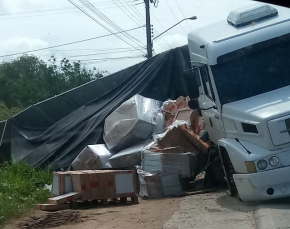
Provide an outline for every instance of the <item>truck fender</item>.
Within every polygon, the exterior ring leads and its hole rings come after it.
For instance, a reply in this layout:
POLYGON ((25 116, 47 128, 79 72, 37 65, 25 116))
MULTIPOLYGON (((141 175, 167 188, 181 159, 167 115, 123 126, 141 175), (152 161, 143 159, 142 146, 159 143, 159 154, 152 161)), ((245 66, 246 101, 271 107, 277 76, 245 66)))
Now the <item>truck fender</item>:
POLYGON ((227 139, 223 138, 218 141, 219 152, 225 154, 226 152, 228 156, 236 173, 240 173, 244 174, 248 173, 245 162, 247 161, 251 161, 252 159, 251 155, 249 155, 245 149, 236 141, 233 139, 227 139))

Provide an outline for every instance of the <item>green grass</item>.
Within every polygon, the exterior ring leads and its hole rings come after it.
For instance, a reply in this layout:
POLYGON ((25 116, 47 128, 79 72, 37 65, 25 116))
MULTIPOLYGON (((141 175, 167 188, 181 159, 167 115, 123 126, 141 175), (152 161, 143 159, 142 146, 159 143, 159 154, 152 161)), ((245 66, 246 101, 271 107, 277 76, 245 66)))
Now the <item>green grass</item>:
POLYGON ((22 214, 31 210, 35 208, 36 204, 41 203, 46 203, 48 198, 50 194, 48 190, 43 189, 45 184, 51 184, 52 175, 49 169, 45 170, 39 170, 35 169, 31 166, 24 163, 5 163, 0 166, 0 227, 4 225, 8 221, 14 218, 18 217, 22 214))

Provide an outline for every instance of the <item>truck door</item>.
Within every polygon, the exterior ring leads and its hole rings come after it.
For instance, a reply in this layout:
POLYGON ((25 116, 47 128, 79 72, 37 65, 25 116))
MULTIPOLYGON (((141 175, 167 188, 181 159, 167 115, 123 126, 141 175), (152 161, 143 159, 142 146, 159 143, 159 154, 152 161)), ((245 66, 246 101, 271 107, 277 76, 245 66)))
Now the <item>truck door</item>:
POLYGON ((199 104, 201 109, 207 109, 209 110, 203 110, 201 111, 205 121, 206 125, 206 130, 207 130, 212 141, 217 144, 217 141, 224 136, 223 126, 221 120, 221 116, 220 112, 216 103, 217 99, 217 95, 214 93, 212 81, 210 77, 209 70, 207 65, 205 65, 201 67, 200 66, 199 70, 201 81, 202 86, 203 90, 200 94, 199 99, 199 104), (207 108, 213 107, 210 109, 207 108))

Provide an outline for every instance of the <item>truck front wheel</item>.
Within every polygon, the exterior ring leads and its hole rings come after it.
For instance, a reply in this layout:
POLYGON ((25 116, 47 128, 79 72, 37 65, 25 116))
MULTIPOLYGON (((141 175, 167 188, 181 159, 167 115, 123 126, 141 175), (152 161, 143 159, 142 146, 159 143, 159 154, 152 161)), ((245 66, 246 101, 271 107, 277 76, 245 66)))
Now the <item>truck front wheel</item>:
POLYGON ((228 189, 227 194, 231 196, 237 196, 238 192, 233 178, 233 174, 235 174, 235 171, 228 154, 227 150, 223 147, 219 147, 219 151, 222 165, 225 175, 226 183, 227 181, 228 189))

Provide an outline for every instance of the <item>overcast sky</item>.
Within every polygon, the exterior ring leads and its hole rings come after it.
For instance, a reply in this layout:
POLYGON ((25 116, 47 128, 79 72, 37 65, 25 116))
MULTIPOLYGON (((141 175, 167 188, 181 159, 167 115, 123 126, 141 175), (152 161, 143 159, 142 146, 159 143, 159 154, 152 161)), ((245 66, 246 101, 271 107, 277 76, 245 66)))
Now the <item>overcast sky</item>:
MULTIPOLYGON (((112 32, 117 32, 117 30, 101 19, 78 0, 72 1, 79 6, 93 17, 95 21, 74 6, 67 0, 0 0, 0 56, 63 44, 110 34, 111 33, 96 22, 100 22, 112 32)), ((192 21, 188 20, 175 27, 154 42, 154 50, 156 54, 187 43, 187 32, 219 20, 225 19, 231 10, 254 3, 248 0, 159 0, 158 8, 151 5, 151 23, 154 28, 154 35, 156 36, 185 17, 197 16, 197 20, 192 21)), ((143 56, 146 51, 146 37, 145 28, 140 28, 129 32, 129 38, 119 34, 122 40, 115 36, 111 36, 74 44, 31 53, 47 61, 52 54, 60 61, 64 56, 71 60, 82 60, 89 67, 95 66, 101 70, 106 70, 112 73, 144 60, 143 56)), ((88 0, 96 9, 115 23, 123 30, 127 30, 145 25, 145 7, 142 0, 88 0)), ((10 60, 18 56, 0 57, 0 60, 10 60)))

